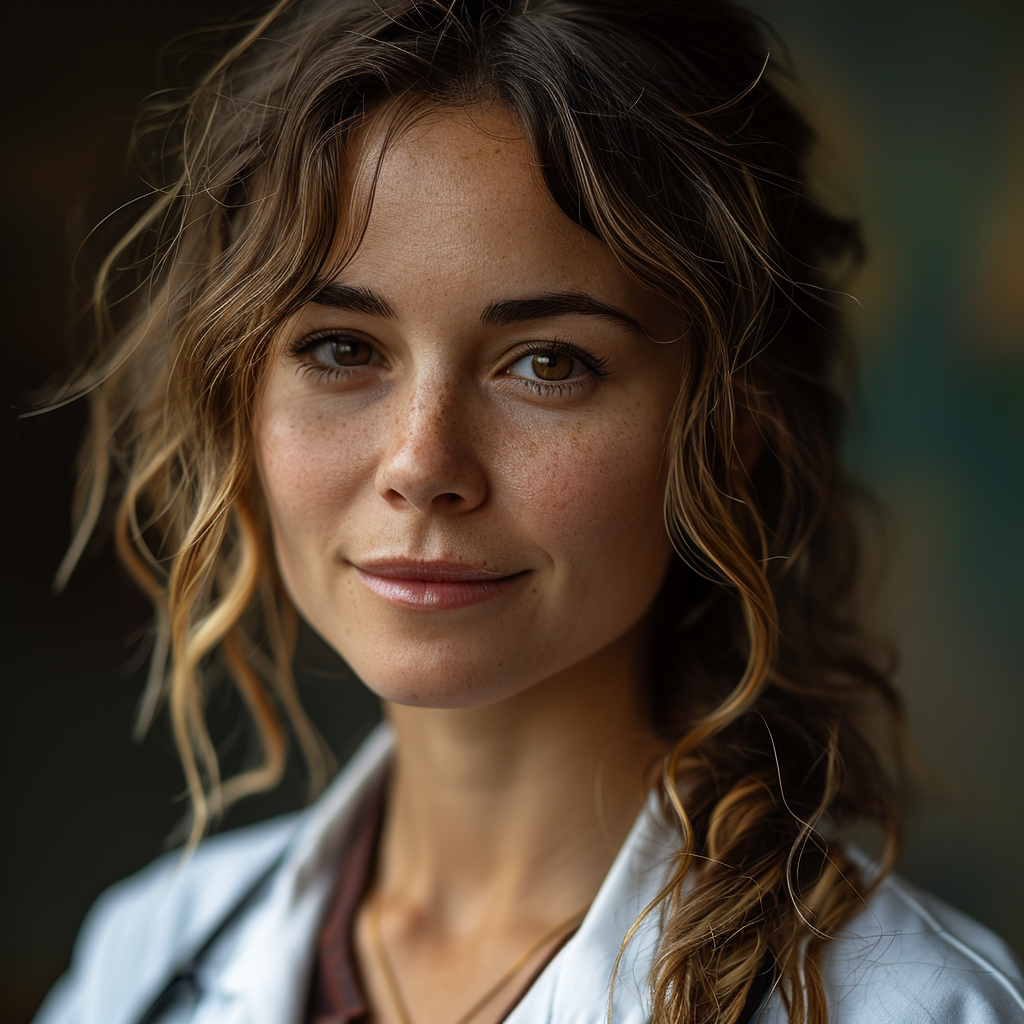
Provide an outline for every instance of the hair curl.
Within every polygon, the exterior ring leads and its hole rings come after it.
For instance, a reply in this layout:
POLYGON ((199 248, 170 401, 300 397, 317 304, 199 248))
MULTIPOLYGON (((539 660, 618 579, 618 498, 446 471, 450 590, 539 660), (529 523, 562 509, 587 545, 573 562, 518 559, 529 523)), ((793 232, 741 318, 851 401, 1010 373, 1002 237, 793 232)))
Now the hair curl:
POLYGON ((608 244, 630 276, 686 311, 689 320, 684 379, 669 430, 665 520, 678 553, 655 607, 650 663, 652 719, 675 746, 662 778, 663 801, 679 822, 682 843, 666 888, 646 912, 661 914, 663 939, 650 976, 653 1022, 735 1022, 757 973, 771 962, 793 1022, 828 1020, 819 958, 829 936, 858 909, 871 884, 835 837, 848 820, 877 825, 883 839, 882 876, 895 859, 902 807, 899 773, 903 712, 886 670, 869 657, 854 601, 859 569, 850 487, 837 462, 844 408, 834 380, 842 349, 832 273, 861 254, 857 225, 829 214, 814 200, 805 171, 813 133, 779 87, 782 76, 755 18, 721 0, 285 0, 247 29, 183 102, 166 104, 151 126, 175 174, 100 267, 94 294, 101 353, 64 396, 89 393, 94 417, 84 456, 76 535, 58 577, 65 580, 99 518, 113 467, 124 486, 114 527, 119 555, 156 607, 157 644, 137 726, 143 731, 166 700, 192 800, 194 842, 220 807, 280 781, 287 757, 283 711, 306 757, 314 790, 326 777, 329 756, 298 702, 290 667, 298 618, 276 573, 253 457, 253 411, 274 334, 336 264, 338 224, 348 225, 350 253, 366 220, 337 189, 351 132, 387 108, 397 133, 403 111, 495 101, 513 110, 536 149, 550 191, 566 214, 608 244), (217 651, 253 716, 266 757, 258 767, 222 782, 204 716, 204 671, 217 651), (739 449, 754 434, 762 452, 748 473, 739 449))

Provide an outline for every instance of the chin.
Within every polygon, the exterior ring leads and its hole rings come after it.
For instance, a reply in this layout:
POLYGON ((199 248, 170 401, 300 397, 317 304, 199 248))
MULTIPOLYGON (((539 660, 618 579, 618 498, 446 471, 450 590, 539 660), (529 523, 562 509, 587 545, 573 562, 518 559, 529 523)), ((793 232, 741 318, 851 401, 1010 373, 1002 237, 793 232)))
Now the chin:
POLYGON ((511 697, 537 682, 545 673, 532 672, 523 664, 510 664, 508 659, 491 649, 476 655, 465 646, 413 644, 395 644, 383 649, 354 651, 345 649, 345 645, 332 644, 364 684, 380 698, 391 703, 415 707, 456 709, 487 706, 511 697))
POLYGON ((363 675, 356 670, 358 676, 367 687, 383 700, 397 705, 441 709, 463 709, 486 706, 498 703, 529 687, 528 681, 517 687, 505 679, 505 686, 495 686, 493 680, 486 680, 482 675, 466 674, 453 679, 449 676, 439 678, 424 672, 395 672, 383 673, 378 670, 363 675))

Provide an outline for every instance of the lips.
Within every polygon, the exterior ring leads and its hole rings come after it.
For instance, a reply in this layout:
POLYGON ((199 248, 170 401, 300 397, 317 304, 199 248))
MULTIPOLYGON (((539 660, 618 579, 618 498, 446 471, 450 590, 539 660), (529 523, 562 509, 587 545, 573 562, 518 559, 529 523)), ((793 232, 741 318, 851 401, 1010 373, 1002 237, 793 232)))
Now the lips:
POLYGON ((437 611, 459 608, 487 601, 504 593, 522 579, 529 570, 510 573, 496 572, 455 562, 437 561, 432 562, 384 559, 353 563, 362 583, 375 594, 391 603, 410 610, 437 611))

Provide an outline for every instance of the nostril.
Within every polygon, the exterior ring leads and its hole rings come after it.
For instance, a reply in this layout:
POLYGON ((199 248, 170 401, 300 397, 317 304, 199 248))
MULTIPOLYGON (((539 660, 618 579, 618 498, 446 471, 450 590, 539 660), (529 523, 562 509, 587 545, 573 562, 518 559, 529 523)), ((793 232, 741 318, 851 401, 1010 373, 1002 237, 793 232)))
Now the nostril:
POLYGON ((487 487, 484 468, 473 454, 453 445, 414 446, 399 442, 393 451, 384 453, 375 473, 376 492, 398 508, 405 503, 422 512, 430 511, 459 514, 475 509, 485 498, 487 487))

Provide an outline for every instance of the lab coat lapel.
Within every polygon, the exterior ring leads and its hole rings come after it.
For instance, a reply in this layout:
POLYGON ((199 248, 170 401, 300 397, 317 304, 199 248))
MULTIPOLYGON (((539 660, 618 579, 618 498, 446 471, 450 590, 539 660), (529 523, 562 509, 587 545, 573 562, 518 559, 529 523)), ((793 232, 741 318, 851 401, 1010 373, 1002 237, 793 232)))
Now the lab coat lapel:
MULTIPOLYGON (((629 928, 662 889, 671 858, 681 845, 677 831, 664 818, 656 793, 652 792, 624 843, 578 931, 560 951, 509 1016, 505 1024, 603 1024, 607 1020, 609 985, 620 945, 629 928)), ((624 951, 616 976, 612 1007, 612 1024, 642 1024, 650 1018, 645 984, 659 939, 659 915, 656 911, 645 918, 624 951)))
POLYGON ((368 738, 347 767, 313 808, 309 818, 292 842, 292 847, 264 899, 244 923, 221 970, 209 981, 208 996, 194 1018, 195 1024, 216 1020, 217 1024, 299 1024, 304 1013, 317 931, 334 886, 338 862, 354 831, 354 819, 369 791, 388 764, 393 744, 392 732, 382 725, 368 738))

